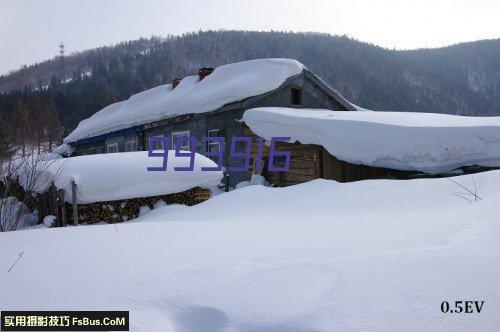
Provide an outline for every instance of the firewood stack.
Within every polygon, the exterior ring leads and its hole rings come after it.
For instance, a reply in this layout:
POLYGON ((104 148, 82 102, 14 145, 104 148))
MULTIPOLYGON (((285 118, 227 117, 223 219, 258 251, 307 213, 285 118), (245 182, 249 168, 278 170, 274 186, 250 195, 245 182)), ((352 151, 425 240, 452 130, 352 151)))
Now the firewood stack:
MULTIPOLYGON (((133 219, 138 217, 141 206, 147 206, 152 210, 155 203, 162 200, 167 204, 182 204, 190 206, 203 202, 211 197, 211 190, 196 187, 183 192, 164 195, 120 200, 104 202, 99 202, 82 205, 78 205, 79 222, 95 223, 101 221, 109 223, 115 223, 133 219)), ((65 207, 67 216, 72 216, 72 204, 66 203, 65 207)))

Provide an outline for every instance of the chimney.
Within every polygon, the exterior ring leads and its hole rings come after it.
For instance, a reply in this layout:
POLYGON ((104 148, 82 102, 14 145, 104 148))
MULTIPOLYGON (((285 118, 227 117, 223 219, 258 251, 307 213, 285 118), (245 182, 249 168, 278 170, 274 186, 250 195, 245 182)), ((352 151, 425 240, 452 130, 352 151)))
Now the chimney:
POLYGON ((173 78, 172 81, 172 89, 175 89, 180 82, 182 80, 178 78, 173 78))
POLYGON ((206 76, 210 75, 214 70, 214 68, 206 67, 202 67, 204 68, 200 68, 198 72, 199 80, 199 81, 203 80, 206 76))

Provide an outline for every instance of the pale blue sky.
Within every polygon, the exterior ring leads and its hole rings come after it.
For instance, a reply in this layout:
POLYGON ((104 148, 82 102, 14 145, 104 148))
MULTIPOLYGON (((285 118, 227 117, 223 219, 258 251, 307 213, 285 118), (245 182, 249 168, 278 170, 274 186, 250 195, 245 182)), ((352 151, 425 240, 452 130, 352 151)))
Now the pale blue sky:
POLYGON ((179 34, 196 30, 221 29, 313 31, 345 35, 386 47, 400 49, 443 46, 459 42, 500 37, 500 0, 341 0, 254 0, 250 1, 230 0, 76 0, 0 0, 0 74, 52 57, 57 53, 59 41, 63 40, 69 53, 132 39, 154 35, 179 34))

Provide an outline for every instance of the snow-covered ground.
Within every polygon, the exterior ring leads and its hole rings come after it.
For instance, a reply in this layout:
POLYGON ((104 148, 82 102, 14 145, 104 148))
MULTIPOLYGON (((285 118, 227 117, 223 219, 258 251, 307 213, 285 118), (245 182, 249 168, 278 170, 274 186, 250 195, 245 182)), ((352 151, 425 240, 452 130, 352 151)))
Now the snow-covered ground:
MULTIPOLYGON (((335 331, 362 330, 384 331, 417 330, 496 330, 500 324, 500 204, 500 170, 474 175, 482 200, 475 201, 471 195, 465 195, 472 203, 452 194, 465 191, 449 179, 423 179, 407 181, 376 180, 341 184, 333 181, 319 180, 287 188, 271 188, 255 185, 221 194, 199 205, 187 208, 165 206, 154 210, 134 222, 115 225, 85 226, 12 232, 0 235, 0 309, 9 310, 131 310, 131 331, 335 331), (444 300, 451 302, 462 300, 486 301, 480 314, 441 313, 440 306, 444 300), (7 273, 22 251, 22 259, 7 273)), ((471 176, 452 178, 467 187, 474 188, 471 176)))
POLYGON ((470 117, 429 113, 391 112, 334 112, 322 109, 297 109, 274 107, 265 107, 247 110, 242 118, 254 133, 268 140, 272 137, 292 137, 291 142, 298 141, 304 144, 316 144, 324 146, 333 156, 351 163, 395 169, 433 173, 441 173, 453 170, 459 167, 479 165, 489 167, 500 167, 500 117, 470 117))

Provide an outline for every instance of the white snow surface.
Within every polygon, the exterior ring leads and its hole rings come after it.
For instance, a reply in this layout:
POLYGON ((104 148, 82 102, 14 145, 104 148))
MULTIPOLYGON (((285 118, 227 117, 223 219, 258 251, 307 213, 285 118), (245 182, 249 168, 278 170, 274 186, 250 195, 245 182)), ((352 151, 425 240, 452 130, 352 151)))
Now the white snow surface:
POLYGON ((184 191, 197 186, 207 188, 219 184, 222 177, 222 172, 213 171, 201 172, 201 167, 217 167, 214 161, 196 153, 193 171, 174 171, 175 167, 189 167, 189 158, 183 157, 175 157, 175 150, 169 150, 166 171, 147 171, 147 167, 158 167, 162 165, 162 158, 156 157, 148 157, 148 151, 87 155, 68 158, 62 158, 37 164, 36 172, 29 168, 26 172, 22 167, 18 175, 21 185, 34 182, 26 180, 35 178, 32 174, 36 173, 37 184, 31 187, 34 191, 41 192, 45 191, 52 180, 58 189, 64 189, 66 201, 72 202, 72 180, 77 184, 77 199, 79 204, 160 195, 184 191))
MULTIPOLYGON (((131 331, 341 331, 470 330, 493 331, 500 325, 500 277, 500 170, 474 175, 476 183, 484 176, 479 194, 484 199, 470 203, 452 194, 462 189, 448 179, 423 179, 407 181, 376 180, 347 183, 319 180, 284 188, 250 186, 219 195, 196 206, 170 211, 170 206, 153 210, 137 221, 120 224, 38 229, 0 234, 0 308, 7 310, 130 310, 131 331), (440 304, 444 301, 470 300, 485 301, 481 314, 442 314, 440 304), (23 257, 9 273, 5 273, 21 253, 23 257)), ((471 176, 453 178, 468 188, 473 186, 471 176)))
POLYGON ((500 117, 470 117, 429 113, 389 112, 338 112, 321 109, 296 109, 272 107, 249 109, 243 114, 243 120, 254 133, 266 139, 273 137, 291 137, 293 142, 322 145, 331 155, 350 163, 404 170, 422 171, 430 174, 446 172, 460 167, 477 165, 491 167, 500 167, 500 117))
POLYGON ((268 59, 258 59, 229 64, 215 68, 214 72, 199 82, 197 75, 184 78, 174 90, 171 84, 161 85, 134 95, 127 100, 112 104, 79 123, 76 129, 65 138, 63 142, 68 143, 138 125, 142 125, 174 116, 195 113, 201 113, 215 110, 229 103, 238 101, 276 89, 287 79, 302 72, 305 68, 300 62, 290 59, 272 58, 268 59))

